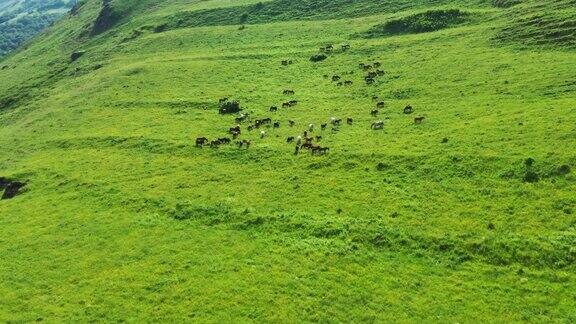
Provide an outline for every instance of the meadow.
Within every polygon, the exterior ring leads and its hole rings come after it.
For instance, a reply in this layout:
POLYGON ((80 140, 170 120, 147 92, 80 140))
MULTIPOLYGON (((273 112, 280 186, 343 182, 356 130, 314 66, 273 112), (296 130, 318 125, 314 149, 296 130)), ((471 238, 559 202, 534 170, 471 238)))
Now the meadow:
POLYGON ((118 17, 106 31, 92 36, 88 30, 100 10, 101 2, 88 0, 72 15, 0 62, 0 176, 26 182, 25 192, 0 204, 0 322, 50 321, 355 322, 576 322, 576 149, 576 91, 574 1, 524 1, 515 5, 489 1, 264 1, 112 1, 118 17), (255 118, 271 117, 281 128, 267 128, 265 138, 244 128, 240 138, 252 140, 249 150, 230 145, 196 148, 196 137, 219 138, 235 125, 234 116, 218 114, 218 99, 232 97, 255 118), (405 22, 417 27, 434 23, 431 9, 465 11, 466 20, 427 33, 416 27, 407 32, 377 34, 389 22, 405 22), (295 152, 285 138, 300 135, 311 122, 330 153, 320 156, 295 152), (380 62, 386 74, 367 86, 358 63, 380 62), (330 53, 325 61, 313 63, 308 59, 326 44, 350 44, 350 50, 330 53), (319 130, 332 117, 355 119, 353 124, 319 130), (273 113, 268 110, 294 98, 299 105, 273 113), (376 105, 373 95, 386 103, 377 118, 369 115, 376 105), (334 74, 354 83, 342 88, 329 79, 334 74), (384 120, 384 130, 369 129, 375 120, 384 120), (70 53, 81 50, 86 54, 71 63, 70 53), (407 104, 415 107, 412 116, 402 113, 407 104), (416 116, 425 116, 423 124, 413 123, 416 116), (295 90, 294 96, 282 95, 285 89, 295 90), (295 63, 284 67, 281 60, 291 60, 295 63), (305 16, 300 8, 311 8, 305 16))

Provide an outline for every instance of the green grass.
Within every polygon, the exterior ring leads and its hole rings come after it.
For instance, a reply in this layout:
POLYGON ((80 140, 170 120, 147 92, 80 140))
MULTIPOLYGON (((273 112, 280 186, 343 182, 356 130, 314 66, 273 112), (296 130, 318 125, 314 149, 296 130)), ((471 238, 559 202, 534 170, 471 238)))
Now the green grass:
MULTIPOLYGON (((286 6, 282 17, 253 16, 243 31, 230 20, 193 28, 183 25, 157 33, 147 27, 167 24, 178 11, 197 18, 207 10, 241 12, 254 2, 208 1, 187 1, 123 2, 126 18, 106 32, 89 38, 85 33, 100 10, 100 1, 87 1, 78 12, 0 63, 0 102, 13 99, 0 110, 0 176, 27 181, 26 193, 0 203, 0 321, 177 321, 508 322, 575 322, 576 290, 576 184, 574 51, 570 46, 499 41, 499 35, 531 10, 540 10, 541 2, 530 1, 507 8, 493 7, 491 2, 447 2, 443 1, 395 2, 403 11, 391 12, 380 1, 316 2, 332 9, 297 18, 298 6, 282 1, 264 2, 264 6, 286 6), (223 137, 235 117, 218 115, 218 99, 225 96, 236 99, 256 117, 270 117, 283 123, 280 129, 267 129, 267 138, 245 131, 241 138, 253 140, 249 151, 227 146, 216 149, 193 147, 196 136, 223 137), (476 15, 466 24, 431 32, 364 39, 353 37, 383 22, 450 7, 476 15), (310 122, 318 126, 332 117, 354 117, 354 126, 343 125, 338 132, 324 131, 321 144, 332 149, 326 156, 294 155, 285 137, 299 135, 310 122), (387 74, 368 87, 358 63, 380 61, 387 74), (308 59, 327 43, 350 43, 351 50, 330 54, 327 60, 314 64, 308 59), (267 108, 293 98, 281 94, 284 89, 294 89, 298 106, 271 114, 267 108), (387 104, 378 118, 369 116, 378 94, 387 104), (352 86, 338 87, 324 74, 354 81, 352 86), (379 118, 386 122, 384 131, 370 131, 370 124, 379 118), (70 52, 84 49, 87 54, 70 64, 70 52), (415 109, 414 115, 403 115, 402 110, 409 102, 415 109), (538 182, 524 182, 527 172, 538 174, 538 182), (422 125, 414 125, 414 116, 426 116, 422 125), (294 129, 286 126, 289 119, 296 121, 294 129), (281 66, 287 58, 295 64, 281 66)), ((547 14, 560 19, 571 9, 546 0, 547 14)))

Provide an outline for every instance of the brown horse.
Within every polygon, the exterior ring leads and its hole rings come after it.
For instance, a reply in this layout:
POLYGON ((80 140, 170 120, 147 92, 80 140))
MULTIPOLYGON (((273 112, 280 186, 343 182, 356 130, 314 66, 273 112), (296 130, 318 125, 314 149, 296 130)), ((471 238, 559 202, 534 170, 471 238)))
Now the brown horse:
POLYGON ((207 143, 208 143, 209 140, 205 137, 201 137, 196 139, 196 147, 201 147, 207 143))

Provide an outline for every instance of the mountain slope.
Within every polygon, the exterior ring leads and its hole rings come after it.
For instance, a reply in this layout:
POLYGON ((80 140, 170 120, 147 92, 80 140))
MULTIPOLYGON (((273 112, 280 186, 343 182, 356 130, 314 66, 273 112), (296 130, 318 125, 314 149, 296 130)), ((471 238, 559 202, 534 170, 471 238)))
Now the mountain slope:
POLYGON ((113 0, 105 7, 102 1, 89 0, 23 49, 0 61, 0 178, 26 184, 20 195, 0 202, 0 321, 362 321, 533 321, 571 322, 575 321, 576 243, 575 198, 576 132, 574 51, 571 18, 574 13, 571 1, 523 1, 517 4, 487 1, 273 1, 183 0, 143 1, 113 0), (229 145, 196 147, 197 137, 224 138, 238 116, 218 114, 221 97, 237 100, 253 120, 241 123, 240 140, 251 140, 249 149, 229 145), (306 129, 330 152, 317 156, 286 143, 288 137, 302 136, 306 129), (465 13, 466 21, 443 25, 435 13, 453 10, 465 13), (526 26, 527 17, 541 14, 558 23, 526 26), (248 125, 266 117, 281 124, 248 131, 248 125), (336 48, 320 63, 309 59, 329 43, 336 48), (408 30, 392 33, 368 33, 398 22, 408 30), (320 127, 333 117, 344 119, 341 126, 320 127), (384 71, 367 85, 366 73, 384 71), (384 121, 384 130, 371 130, 372 122, 384 121), (353 84, 345 86, 331 80, 334 75, 353 84), (366 72, 359 63, 382 65, 366 72), (381 100, 385 103, 374 118, 371 114, 381 100), (412 115, 403 113, 407 104, 414 108, 412 115), (294 107, 281 107, 291 100, 299 101, 294 107), (426 117, 417 125, 414 117, 426 117))

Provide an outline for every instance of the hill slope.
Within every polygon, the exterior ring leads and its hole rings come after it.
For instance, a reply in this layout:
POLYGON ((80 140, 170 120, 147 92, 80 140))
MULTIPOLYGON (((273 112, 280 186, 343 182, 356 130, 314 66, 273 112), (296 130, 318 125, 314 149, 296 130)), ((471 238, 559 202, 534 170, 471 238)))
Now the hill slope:
POLYGON ((25 185, 14 198, 0 200, 0 320, 7 321, 234 321, 534 321, 575 322, 576 198, 576 134, 573 1, 338 1, 166 0, 160 1, 88 0, 24 49, 0 61, 0 184, 5 194, 18 183, 25 185), (253 120, 241 122, 240 140, 251 140, 249 149, 228 145, 196 147, 197 137, 228 138, 238 115, 219 115, 219 98, 236 99, 253 120), (301 136, 306 129, 316 144, 330 149, 326 155, 314 154, 287 143, 287 138, 301 136), (335 47, 322 62, 312 63, 309 58, 330 43, 335 47), (455 9, 466 18, 453 23, 433 20, 455 9), (248 126, 267 117, 280 125, 248 130, 248 126), (377 121, 385 122, 382 131, 370 128, 377 121), (344 119, 339 127, 330 124, 332 117, 344 119), (413 114, 403 113, 407 105, 413 106, 413 114))

